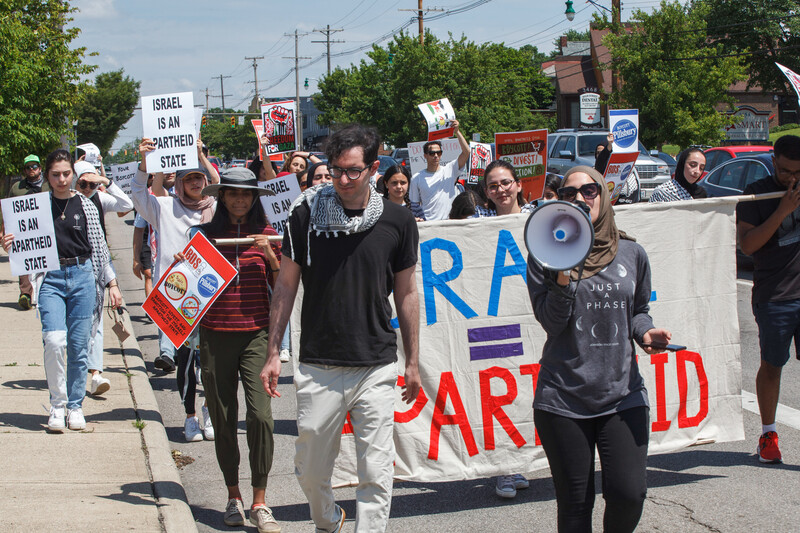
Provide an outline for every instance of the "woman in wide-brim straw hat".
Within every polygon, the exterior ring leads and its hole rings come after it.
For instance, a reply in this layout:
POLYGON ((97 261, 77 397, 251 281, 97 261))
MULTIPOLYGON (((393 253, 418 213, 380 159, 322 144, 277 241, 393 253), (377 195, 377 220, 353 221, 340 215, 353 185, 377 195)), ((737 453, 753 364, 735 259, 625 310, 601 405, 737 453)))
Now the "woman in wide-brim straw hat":
POLYGON ((263 387, 259 375, 266 361, 270 305, 268 293, 280 269, 280 243, 270 244, 268 237, 278 233, 269 225, 259 197, 274 193, 257 185, 257 177, 246 168, 232 168, 222 173, 220 184, 204 187, 203 195, 217 197, 217 209, 211 221, 196 227, 210 239, 248 237, 255 240, 250 244, 223 245, 218 248, 228 261, 236 267, 239 274, 219 296, 200 323, 200 355, 203 381, 208 408, 215 430, 216 455, 228 489, 228 502, 223 520, 230 526, 243 525, 245 518, 238 478, 239 452, 237 437, 238 411, 237 388, 240 375, 244 389, 246 405, 246 427, 253 492, 253 504, 250 511, 250 521, 262 531, 280 531, 279 527, 266 504, 265 491, 273 455, 273 422, 270 399, 263 387))

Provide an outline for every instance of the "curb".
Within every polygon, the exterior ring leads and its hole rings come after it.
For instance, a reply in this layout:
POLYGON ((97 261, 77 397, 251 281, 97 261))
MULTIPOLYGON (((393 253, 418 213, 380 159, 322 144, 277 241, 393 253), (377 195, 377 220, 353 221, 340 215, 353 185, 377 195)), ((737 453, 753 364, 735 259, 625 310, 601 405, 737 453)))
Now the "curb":
POLYGON ((150 383, 145 364, 128 311, 123 314, 124 325, 131 335, 120 344, 124 360, 129 374, 129 385, 137 417, 146 424, 140 431, 142 443, 163 529, 166 533, 179 532, 196 532, 197 528, 179 473, 171 454, 171 448, 155 396, 150 383))

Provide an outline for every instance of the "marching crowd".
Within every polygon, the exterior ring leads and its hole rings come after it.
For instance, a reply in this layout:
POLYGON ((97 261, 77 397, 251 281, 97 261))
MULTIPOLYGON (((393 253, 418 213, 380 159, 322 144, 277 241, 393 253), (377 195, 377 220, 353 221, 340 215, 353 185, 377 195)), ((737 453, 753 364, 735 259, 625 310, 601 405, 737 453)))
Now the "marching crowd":
MULTIPOLYGON (((534 421, 549 463, 558 501, 558 531, 590 531, 594 494, 595 449, 602 467, 606 531, 634 531, 645 501, 649 416, 648 395, 636 361, 634 343, 653 354, 669 343, 671 332, 655 326, 649 314, 650 268, 645 249, 616 225, 610 195, 603 176, 611 144, 598 146, 596 167, 576 166, 563 176, 547 175, 543 198, 530 203, 513 166, 499 159, 489 164, 477 188, 458 182, 469 157, 469 144, 454 121, 461 154, 442 166, 442 144, 431 140, 422 149, 427 168, 413 176, 400 164, 377 176, 380 139, 375 129, 357 124, 341 128, 328 138, 324 161, 304 151, 291 154, 279 170, 268 160, 221 171, 209 162, 198 140, 199 167, 170 174, 148 173, 146 154, 155 149, 151 139, 141 140, 141 160, 128 197, 103 171, 61 149, 47 155, 43 168, 37 155, 25 157, 22 178, 10 189, 13 196, 50 191, 60 269, 20 278, 20 308, 37 307, 41 316, 45 369, 51 404, 48 428, 54 432, 86 428, 81 406, 90 377, 90 394, 103 395, 111 385, 102 375, 102 318, 106 289, 111 309, 121 305, 121 296, 105 237, 104 214, 136 210, 133 269, 148 293, 197 231, 211 238, 248 238, 248 243, 218 247, 238 274, 203 318, 193 337, 177 350, 161 332, 155 369, 176 373, 177 388, 186 413, 185 440, 213 440, 227 490, 224 524, 241 527, 247 519, 238 477, 238 382, 244 390, 252 492, 249 520, 263 533, 281 530, 266 501, 266 488, 273 457, 272 401, 280 396, 277 385, 282 363, 289 361, 288 322, 301 282, 304 290, 297 372, 293 373, 297 405, 296 473, 318 532, 340 532, 346 512, 336 503, 330 482, 342 427, 349 413, 355 439, 359 483, 356 489, 356 531, 383 531, 387 528, 392 492, 394 450, 393 431, 398 336, 391 324, 390 296, 394 301, 405 353, 401 399, 413 403, 420 390, 419 301, 415 278, 421 222, 530 213, 545 201, 561 200, 582 206, 594 227, 595 239, 585 263, 569 271, 551 272, 529 257, 527 279, 532 312, 547 334, 534 401, 534 421), (303 190, 292 206, 280 245, 258 198, 272 193, 257 183, 295 174, 303 190), (594 344, 577 323, 579 319, 618 323, 623 341, 612 346, 594 344), (626 304, 615 312, 591 304, 599 297, 587 281, 621 287, 615 297, 626 304), (199 383, 205 395, 201 421, 194 407, 199 383), (622 271, 635 283, 618 284, 622 271)), ((758 325, 762 361, 756 384, 763 429, 757 449, 760 462, 781 462, 775 419, 781 369, 789 359, 790 342, 800 340, 800 137, 783 136, 774 145, 774 175, 751 184, 745 193, 783 192, 781 198, 739 204, 737 226, 741 250, 754 257, 753 311, 758 325)), ((689 148, 680 154, 674 178, 654 190, 650 202, 700 199, 706 195, 699 183, 706 162, 702 150, 689 148)), ((509 472, 495 481, 497 496, 511 498, 529 483, 521 474, 509 472)), ((8 251, 15 236, 4 232, 2 246, 8 251)))

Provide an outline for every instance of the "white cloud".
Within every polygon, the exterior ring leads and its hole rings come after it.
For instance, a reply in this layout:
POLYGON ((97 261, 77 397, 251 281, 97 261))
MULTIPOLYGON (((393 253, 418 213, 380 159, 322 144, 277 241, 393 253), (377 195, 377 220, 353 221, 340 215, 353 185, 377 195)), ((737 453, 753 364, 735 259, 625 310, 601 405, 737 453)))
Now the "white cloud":
POLYGON ((105 19, 112 18, 117 16, 117 11, 114 5, 114 0, 78 0, 73 3, 79 10, 79 15, 81 18, 92 19, 105 19))

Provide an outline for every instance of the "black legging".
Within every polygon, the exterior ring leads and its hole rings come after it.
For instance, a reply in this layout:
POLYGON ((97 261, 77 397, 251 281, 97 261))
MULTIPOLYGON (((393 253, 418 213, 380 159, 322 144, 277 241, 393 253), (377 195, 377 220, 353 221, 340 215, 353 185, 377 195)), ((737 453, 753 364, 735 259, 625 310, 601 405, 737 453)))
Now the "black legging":
POLYGON ((196 412, 195 405, 195 401, 197 380, 195 371, 194 358, 191 349, 186 346, 182 346, 175 351, 176 357, 177 371, 176 375, 178 390, 187 415, 194 415, 196 412))
POLYGON ((558 532, 592 532, 592 512, 595 498, 594 479, 596 446, 601 463, 603 496, 605 500, 604 529, 606 533, 633 532, 641 516, 646 493, 646 466, 649 431, 649 408, 642 406, 603 416, 586 419, 568 418, 537 409, 534 410, 534 422, 549 462, 557 499, 558 517, 558 532))

